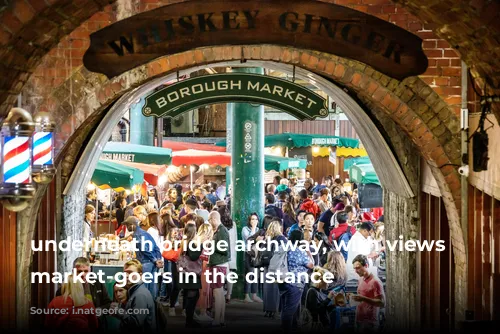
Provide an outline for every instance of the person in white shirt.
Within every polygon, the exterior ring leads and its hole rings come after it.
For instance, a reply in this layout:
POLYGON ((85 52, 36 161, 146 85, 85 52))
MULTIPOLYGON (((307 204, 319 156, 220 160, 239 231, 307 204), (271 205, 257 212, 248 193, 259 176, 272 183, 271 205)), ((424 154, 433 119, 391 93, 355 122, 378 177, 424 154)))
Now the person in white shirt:
POLYGON ((370 235, 370 232, 373 228, 371 224, 367 222, 363 222, 360 226, 359 230, 353 235, 349 243, 348 251, 348 255, 346 264, 347 274, 347 280, 357 279, 359 278, 353 266, 353 261, 356 256, 360 255, 364 255, 368 258, 369 264, 369 270, 377 277, 377 271, 375 266, 373 266, 373 259, 378 258, 378 252, 372 250, 373 240, 370 235))
POLYGON ((162 224, 161 223, 158 212, 154 211, 148 214, 148 222, 149 226, 146 231, 147 232, 152 236, 156 244, 160 249, 161 251, 162 242, 163 237, 161 237, 163 234, 162 224))

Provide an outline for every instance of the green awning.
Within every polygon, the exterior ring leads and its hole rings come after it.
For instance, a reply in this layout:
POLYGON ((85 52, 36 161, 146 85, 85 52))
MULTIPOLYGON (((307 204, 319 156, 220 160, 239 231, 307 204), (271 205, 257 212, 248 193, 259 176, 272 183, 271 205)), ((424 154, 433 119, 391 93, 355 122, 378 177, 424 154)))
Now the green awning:
POLYGON ((172 151, 171 149, 152 146, 140 145, 121 142, 108 142, 105 147, 101 155, 101 159, 110 160, 114 160, 132 162, 149 164, 166 165, 171 164, 172 156, 172 151))
POLYGON ((134 185, 143 183, 144 179, 144 173, 142 170, 118 164, 111 161, 99 160, 91 180, 95 184, 100 187, 105 186, 112 188, 119 188, 132 189, 134 185))
POLYGON ((268 171, 273 170, 277 171, 281 171, 289 169, 297 169, 295 168, 304 169, 307 167, 307 159, 301 159, 282 157, 281 156, 265 155, 265 170, 268 171))
MULTIPOLYGON (((295 147, 309 147, 313 146, 328 147, 334 146, 338 147, 359 148, 359 140, 357 139, 335 136, 312 134, 281 133, 283 134, 278 134, 265 136, 265 147, 281 146, 290 148, 295 147)), ((222 140, 215 145, 219 146, 226 146, 226 141, 222 140)))
POLYGON ((362 164, 358 165, 352 165, 349 170, 350 181, 354 183, 360 183, 364 184, 371 183, 381 185, 379 180, 376 174, 372 164, 362 164))
POLYGON ((344 171, 348 171, 351 166, 355 164, 358 165, 372 164, 371 163, 371 161, 369 157, 359 157, 355 158, 348 158, 344 159, 344 163, 343 168, 344 171))

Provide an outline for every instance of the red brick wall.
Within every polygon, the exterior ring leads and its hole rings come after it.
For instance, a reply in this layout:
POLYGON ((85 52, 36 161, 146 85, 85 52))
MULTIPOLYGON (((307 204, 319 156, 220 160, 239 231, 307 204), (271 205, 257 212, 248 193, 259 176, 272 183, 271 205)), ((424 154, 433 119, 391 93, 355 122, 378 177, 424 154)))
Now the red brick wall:
MULTIPOLYGON (((326 1, 349 7, 373 15, 397 25, 417 35, 423 39, 423 48, 429 59, 429 69, 420 77, 449 104, 453 107, 454 111, 458 114, 460 99, 460 60, 457 54, 445 40, 439 38, 433 31, 436 26, 432 24, 425 24, 402 7, 388 0, 339 0, 335 1, 326 1)), ((35 72, 30 80, 30 90, 25 92, 27 105, 34 107, 39 106, 43 97, 50 95, 53 90, 67 79, 69 74, 73 72, 82 65, 82 58, 89 45, 89 35, 93 32, 99 30, 116 21, 117 3, 104 7, 104 10, 94 15, 60 42, 57 46, 49 52, 35 72)), ((163 5, 179 1, 165 0, 142 0, 137 2, 136 11, 140 12, 153 9, 163 5)))

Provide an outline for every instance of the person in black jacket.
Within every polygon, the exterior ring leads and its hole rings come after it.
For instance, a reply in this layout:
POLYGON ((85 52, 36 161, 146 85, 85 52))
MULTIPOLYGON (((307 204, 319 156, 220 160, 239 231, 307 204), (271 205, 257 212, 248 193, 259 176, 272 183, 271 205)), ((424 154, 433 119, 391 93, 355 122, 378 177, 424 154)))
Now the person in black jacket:
MULTIPOLYGON (((97 279, 95 283, 90 283, 86 282, 83 286, 84 292, 85 294, 94 304, 99 322, 99 329, 105 326, 104 316, 109 314, 109 307, 111 304, 111 300, 104 284, 98 281, 97 279)), ((76 269, 76 273, 79 274, 83 272, 82 276, 82 280, 86 280, 87 275, 90 271, 90 261, 85 257, 78 257, 73 263, 73 268, 76 269)), ((56 293, 56 297, 61 295, 61 288, 59 288, 56 293)))
POLYGON ((120 227, 125 219, 125 209, 127 205, 126 199, 123 197, 119 196, 116 200, 115 202, 116 212, 116 218, 118 226, 116 227, 118 228, 120 227))

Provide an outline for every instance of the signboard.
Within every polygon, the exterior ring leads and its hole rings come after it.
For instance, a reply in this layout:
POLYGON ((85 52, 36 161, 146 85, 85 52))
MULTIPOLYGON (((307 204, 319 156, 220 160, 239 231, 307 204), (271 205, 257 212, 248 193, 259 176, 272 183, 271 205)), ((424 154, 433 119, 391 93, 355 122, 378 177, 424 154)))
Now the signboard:
POLYGON ((258 74, 240 73, 222 73, 191 78, 165 87, 153 93, 145 98, 145 104, 142 109, 144 115, 160 117, 175 117, 184 112, 209 104, 224 102, 246 102, 257 103, 272 106, 282 110, 301 120, 309 120, 326 116, 328 112, 326 99, 305 87, 286 80, 258 74))
POLYGON ((337 159, 336 148, 338 147, 334 146, 336 147, 331 147, 330 150, 329 156, 329 160, 332 164, 336 165, 337 161, 337 159))
POLYGON ((135 154, 115 153, 102 153, 100 157, 100 159, 108 160, 121 161, 131 162, 135 162, 135 154))
POLYGON ((368 183, 370 184, 358 184, 358 191, 360 208, 374 208, 383 207, 383 192, 382 187, 376 184, 368 183))
POLYGON ((206 46, 231 45, 278 45, 322 52, 352 59, 362 62, 391 77, 401 80, 406 77, 425 73, 428 61, 422 49, 422 40, 415 35, 393 24, 373 16, 342 6, 316 1, 294 0, 292 6, 290 0, 269 1, 265 0, 194 0, 165 6, 121 20, 92 34, 90 46, 83 58, 85 67, 91 71, 102 73, 111 78, 157 58, 206 46))
POLYGON ((303 159, 307 160, 307 166, 311 166, 312 164, 312 149, 309 147, 293 147, 295 148, 290 148, 288 152, 288 156, 294 158, 303 159))

